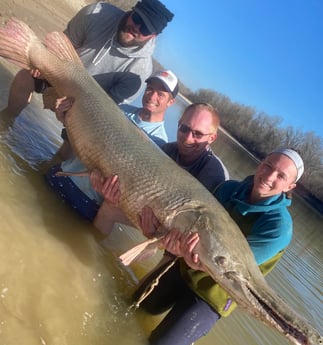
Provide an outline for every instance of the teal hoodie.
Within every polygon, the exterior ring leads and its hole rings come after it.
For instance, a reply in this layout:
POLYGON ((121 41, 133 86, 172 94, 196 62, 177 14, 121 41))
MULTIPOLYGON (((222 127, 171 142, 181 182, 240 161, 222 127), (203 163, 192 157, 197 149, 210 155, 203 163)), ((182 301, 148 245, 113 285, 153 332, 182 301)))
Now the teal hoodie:
POLYGON ((267 198, 256 204, 251 204, 247 202, 253 183, 253 176, 250 176, 241 182, 235 181, 228 181, 219 186, 214 194, 218 200, 227 210, 233 219, 235 220, 246 237, 256 259, 258 266, 270 259, 276 254, 288 246, 292 237, 292 219, 287 207, 291 206, 291 200, 287 198, 284 193, 267 198))
MULTIPOLYGON (((247 200, 253 184, 253 176, 250 176, 241 182, 230 180, 223 183, 217 188, 214 194, 219 201, 227 210, 243 232, 255 256, 256 261, 260 269, 264 275, 268 274, 276 264, 282 255, 285 249, 290 242, 292 237, 292 220, 287 208, 291 204, 291 200, 286 198, 285 193, 267 198, 256 204, 249 204, 247 200)), ((230 297, 207 273, 189 268, 181 258, 181 274, 188 285, 196 294, 210 305, 222 316, 227 316, 235 309, 236 304, 230 297)))

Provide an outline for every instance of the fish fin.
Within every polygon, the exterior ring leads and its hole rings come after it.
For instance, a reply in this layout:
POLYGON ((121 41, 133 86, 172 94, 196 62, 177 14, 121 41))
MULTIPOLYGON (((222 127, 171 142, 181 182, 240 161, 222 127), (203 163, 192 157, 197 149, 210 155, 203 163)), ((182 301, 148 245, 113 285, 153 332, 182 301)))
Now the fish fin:
POLYGON ((68 38, 63 32, 52 32, 47 34, 43 42, 49 51, 60 59, 63 60, 71 61, 72 62, 77 63, 83 66, 83 64, 78 55, 70 40, 68 38))
POLYGON ((141 243, 132 248, 123 254, 119 256, 119 260, 120 259, 122 264, 126 266, 130 265, 132 262, 137 261, 141 259, 147 258, 154 254, 159 247, 160 242, 160 238, 152 238, 141 243))
POLYGON ((161 273, 148 284, 142 293, 137 300, 133 303, 132 307, 137 308, 139 308, 140 304, 152 293, 155 287, 159 284, 160 280, 165 273, 167 273, 171 267, 173 267, 176 262, 177 262, 178 258, 179 257, 175 257, 168 261, 169 262, 165 265, 164 263, 164 268, 161 273))
POLYGON ((77 172, 71 172, 59 171, 55 173, 55 176, 73 176, 82 177, 86 177, 90 175, 90 172, 89 171, 77 172))
POLYGON ((0 56, 4 57, 9 61, 18 66, 27 70, 35 68, 32 64, 29 58, 29 50, 37 45, 40 46, 42 45, 41 41, 38 38, 28 25, 24 23, 13 17, 6 21, 5 25, 0 28, 0 56))

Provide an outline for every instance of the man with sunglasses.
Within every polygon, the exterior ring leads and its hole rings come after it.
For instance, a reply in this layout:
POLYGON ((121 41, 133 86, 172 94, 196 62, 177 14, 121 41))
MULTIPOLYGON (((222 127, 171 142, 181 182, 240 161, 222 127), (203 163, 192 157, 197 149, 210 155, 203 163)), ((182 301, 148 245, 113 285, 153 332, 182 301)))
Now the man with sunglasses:
POLYGON ((230 177, 226 168, 220 159, 215 155, 210 146, 217 139, 217 131, 220 124, 220 120, 218 112, 210 105, 205 103, 193 103, 186 108, 178 123, 177 138, 176 142, 165 144, 162 148, 165 153, 196 178, 210 191, 211 191, 219 184, 230 177))
MULTIPOLYGON (((126 12, 106 2, 97 2, 84 7, 69 21, 65 32, 79 55, 85 67, 117 104, 128 103, 135 99, 141 92, 145 81, 152 72, 152 55, 154 50, 156 38, 173 18, 173 14, 158 0, 141 0, 133 7, 132 11, 126 12)), ((11 86, 9 94, 8 107, 1 113, 12 120, 30 103, 33 92, 43 93, 49 86, 48 82, 42 79, 38 71, 21 70, 17 74, 11 86)))
MULTIPOLYGON (((194 103, 186 108, 178 123, 177 141, 172 143, 167 143, 160 148, 180 166, 187 171, 204 185, 209 191, 213 191, 217 186, 229 178, 229 174, 226 168, 222 162, 213 152, 209 146, 217 139, 217 131, 220 124, 219 114, 211 105, 204 103, 194 103)), ((93 187, 98 193, 102 194, 105 200, 100 209, 99 213, 94 221, 94 225, 102 232, 108 235, 112 230, 115 222, 132 225, 122 212, 116 205, 120 196, 119 183, 117 176, 104 177, 98 172, 93 172, 90 177, 91 182, 93 187)), ((147 237, 151 237, 151 234, 143 227, 143 234, 147 237)))

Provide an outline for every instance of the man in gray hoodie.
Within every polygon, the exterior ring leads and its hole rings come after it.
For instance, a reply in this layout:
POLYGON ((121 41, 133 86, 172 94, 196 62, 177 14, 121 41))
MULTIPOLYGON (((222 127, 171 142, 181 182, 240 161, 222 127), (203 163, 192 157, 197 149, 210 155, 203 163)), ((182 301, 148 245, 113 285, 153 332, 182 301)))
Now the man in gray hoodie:
MULTIPOLYGON (((106 2, 96 2, 81 9, 68 23, 65 33, 71 41, 78 53, 85 67, 117 104, 128 103, 136 98, 144 86, 144 82, 152 74, 152 55, 154 50, 156 38, 173 18, 173 14, 158 0, 141 0, 128 13, 106 2)), ((49 86, 48 82, 42 79, 37 71, 30 72, 22 69, 17 74, 11 86, 7 109, 2 113, 14 119, 30 102, 34 91, 41 93, 49 86)))

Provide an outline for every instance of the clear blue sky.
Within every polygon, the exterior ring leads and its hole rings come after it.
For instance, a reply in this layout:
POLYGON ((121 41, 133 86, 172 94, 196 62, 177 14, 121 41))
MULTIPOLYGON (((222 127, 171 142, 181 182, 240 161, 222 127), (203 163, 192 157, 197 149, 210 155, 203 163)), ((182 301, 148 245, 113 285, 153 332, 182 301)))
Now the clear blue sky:
POLYGON ((169 0, 161 0, 176 16, 159 37, 154 57, 165 67, 173 70, 184 84, 194 91, 201 88, 209 88, 228 96, 232 101, 250 106, 270 116, 280 116, 283 120, 282 127, 290 125, 305 132, 313 131, 323 139, 323 0, 169 0))

